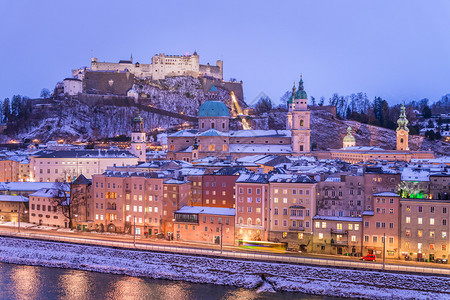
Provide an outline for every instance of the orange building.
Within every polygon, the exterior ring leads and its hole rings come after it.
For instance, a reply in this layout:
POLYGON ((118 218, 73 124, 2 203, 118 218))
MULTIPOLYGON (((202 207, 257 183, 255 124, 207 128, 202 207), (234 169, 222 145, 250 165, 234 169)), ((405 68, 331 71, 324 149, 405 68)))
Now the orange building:
POLYGON ((0 182, 14 182, 18 181, 19 169, 19 164, 17 161, 9 160, 0 160, 0 182))

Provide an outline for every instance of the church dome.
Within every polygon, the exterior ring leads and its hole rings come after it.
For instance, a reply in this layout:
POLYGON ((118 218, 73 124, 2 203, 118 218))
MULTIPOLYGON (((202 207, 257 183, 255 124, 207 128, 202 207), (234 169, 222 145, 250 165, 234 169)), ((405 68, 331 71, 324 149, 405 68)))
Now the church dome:
POLYGON ((350 136, 346 135, 343 140, 343 142, 349 143, 351 142, 355 142, 355 140, 354 136, 350 136))
POLYGON ((225 117, 229 118, 230 116, 229 110, 225 104, 223 102, 219 101, 208 100, 201 105, 199 110, 198 113, 198 117, 225 117))
POLYGON ((302 77, 301 77, 299 82, 299 86, 297 92, 295 94, 295 99, 307 99, 307 94, 304 89, 302 77))

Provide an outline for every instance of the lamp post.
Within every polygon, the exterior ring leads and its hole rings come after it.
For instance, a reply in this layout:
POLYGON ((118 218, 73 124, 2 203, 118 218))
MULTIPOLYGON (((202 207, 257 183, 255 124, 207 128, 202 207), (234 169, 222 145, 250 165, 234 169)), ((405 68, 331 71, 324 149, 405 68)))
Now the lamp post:
POLYGON ((135 249, 136 246, 136 217, 134 216, 133 236, 133 243, 135 249))
POLYGON ((383 267, 382 269, 384 272, 385 268, 385 254, 386 252, 385 250, 386 240, 385 238, 386 236, 384 232, 383 245, 383 267))
POLYGON ((221 223, 221 236, 220 240, 221 254, 223 254, 223 223, 221 223))
MULTIPOLYGON (((21 213, 20 208, 21 210, 21 206, 19 203, 18 216, 18 233, 20 233, 20 221, 21 213)), ((26 211, 23 211, 24 214, 28 213, 28 211, 24 210, 26 211)))

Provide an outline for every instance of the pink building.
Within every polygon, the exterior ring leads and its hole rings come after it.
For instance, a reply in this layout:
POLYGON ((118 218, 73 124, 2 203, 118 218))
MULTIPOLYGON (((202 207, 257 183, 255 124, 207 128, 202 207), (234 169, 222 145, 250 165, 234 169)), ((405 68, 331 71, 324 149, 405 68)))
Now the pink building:
POLYGON ((400 258, 400 231, 401 227, 400 212, 400 198, 398 194, 391 192, 382 192, 373 194, 373 211, 364 211, 363 216, 363 253, 364 255, 368 253, 373 254, 382 259, 383 255, 383 248, 385 242, 386 257, 391 258, 400 258))
POLYGON ((268 221, 269 205, 268 201, 269 197, 269 186, 267 174, 242 174, 236 181, 236 188, 235 192, 236 196, 236 235, 237 239, 250 240, 257 240, 268 241, 268 221))
POLYGON ((177 240, 190 241, 204 243, 215 244, 220 245, 222 239, 223 244, 228 245, 235 245, 235 234, 234 230, 235 218, 235 209, 229 208, 207 207, 189 206, 185 206, 175 212, 175 236, 177 240))

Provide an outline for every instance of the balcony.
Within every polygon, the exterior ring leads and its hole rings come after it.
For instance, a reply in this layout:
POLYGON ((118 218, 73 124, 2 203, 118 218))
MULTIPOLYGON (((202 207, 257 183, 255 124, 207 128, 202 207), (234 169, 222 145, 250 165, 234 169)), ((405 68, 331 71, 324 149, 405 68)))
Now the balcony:
POLYGON ((304 220, 304 216, 291 216, 293 215, 289 216, 289 219, 292 220, 304 220))
POLYGON ((340 246, 348 246, 348 241, 346 240, 342 240, 338 241, 334 239, 331 239, 331 245, 340 246))
POLYGON ((305 230, 304 227, 289 227, 289 231, 304 231, 305 230))
POLYGON ((343 235, 348 234, 348 230, 338 229, 331 229, 331 234, 341 234, 343 235))

